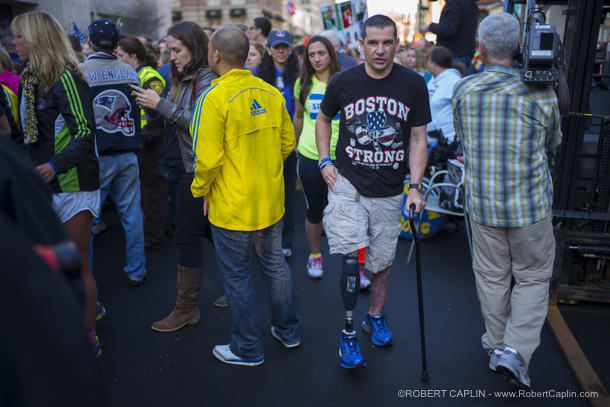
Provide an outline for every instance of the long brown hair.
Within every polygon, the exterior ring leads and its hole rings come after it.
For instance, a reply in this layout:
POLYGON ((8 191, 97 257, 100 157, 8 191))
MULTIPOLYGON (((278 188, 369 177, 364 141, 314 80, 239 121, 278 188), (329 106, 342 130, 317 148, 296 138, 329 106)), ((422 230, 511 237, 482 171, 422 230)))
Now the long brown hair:
POLYGON ((11 32, 18 37, 22 37, 29 52, 30 65, 39 78, 42 92, 48 92, 67 70, 75 71, 85 78, 83 71, 80 67, 65 31, 56 19, 50 14, 44 11, 35 11, 17 16, 11 24, 11 32))
POLYGON ((331 77, 341 70, 337 54, 329 40, 327 38, 320 36, 314 36, 309 41, 303 53, 303 60, 300 77, 301 89, 299 99, 302 106, 305 106, 307 98, 310 92, 312 84, 312 78, 315 74, 315 70, 309 60, 309 51, 310 45, 316 42, 322 42, 324 45, 330 57, 330 61, 329 68, 331 77))
POLYGON ((177 101, 180 93, 179 88, 184 78, 191 75, 196 75, 197 72, 208 67, 208 40, 207 36, 201 27, 197 24, 191 21, 185 21, 175 25, 168 30, 167 35, 170 35, 180 41, 186 49, 190 51, 192 55, 191 61, 183 67, 182 72, 178 72, 173 61, 171 64, 171 75, 172 87, 176 90, 172 97, 172 101, 177 101))
POLYGON ((136 55, 136 58, 140 65, 145 63, 145 66, 149 66, 154 69, 157 69, 157 63, 156 59, 153 54, 149 53, 144 45, 137 37, 133 36, 128 36, 123 38, 119 41, 117 45, 122 48, 123 51, 129 55, 134 54, 136 55))

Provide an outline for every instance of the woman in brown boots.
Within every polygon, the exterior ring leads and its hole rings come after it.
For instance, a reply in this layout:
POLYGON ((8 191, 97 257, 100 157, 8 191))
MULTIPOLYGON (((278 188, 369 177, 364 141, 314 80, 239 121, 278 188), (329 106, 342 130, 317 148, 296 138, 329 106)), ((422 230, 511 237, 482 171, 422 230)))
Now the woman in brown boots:
POLYGON ((199 322, 200 316, 197 304, 201 288, 203 260, 201 246, 207 219, 203 214, 203 198, 193 198, 190 188, 193 178, 193 166, 195 157, 189 127, 196 102, 201 94, 209 88, 211 81, 217 78, 208 66, 208 39, 205 33, 196 23, 187 21, 177 24, 168 30, 167 43, 170 52, 172 91, 167 98, 162 98, 152 89, 145 90, 134 86, 134 95, 140 108, 153 109, 166 119, 165 131, 166 143, 161 160, 170 168, 169 175, 178 183, 176 203, 176 228, 175 239, 179 253, 178 276, 178 296, 174 310, 164 319, 153 324, 152 329, 161 332, 170 332, 199 322))

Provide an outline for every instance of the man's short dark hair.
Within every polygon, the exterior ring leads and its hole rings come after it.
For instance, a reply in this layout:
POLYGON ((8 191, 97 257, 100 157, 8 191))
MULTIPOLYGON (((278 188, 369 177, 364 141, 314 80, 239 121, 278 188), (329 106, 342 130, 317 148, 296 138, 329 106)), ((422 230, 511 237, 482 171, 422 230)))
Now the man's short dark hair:
POLYGON ((91 45, 91 49, 95 52, 108 52, 113 53, 116 47, 117 46, 112 46, 112 43, 108 41, 101 41, 100 44, 104 46, 102 47, 98 46, 92 43, 91 45))
POLYGON ((221 53, 222 57, 229 65, 242 67, 245 66, 249 51, 249 42, 248 38, 244 32, 235 26, 225 26, 216 30, 211 41, 212 50, 217 50, 221 53))
POLYGON ((394 32, 393 36, 396 40, 397 36, 397 28, 395 22, 387 16, 378 14, 367 19, 364 23, 362 29, 362 36, 363 42, 366 38, 367 34, 367 27, 373 27, 379 29, 383 29, 388 27, 392 27, 394 32))
POLYGON ((262 30, 262 34, 264 37, 268 37, 272 27, 271 22, 265 17, 258 17, 254 19, 254 26, 262 30))
POLYGON ((451 52, 446 48, 442 46, 436 46, 429 52, 428 59, 434 63, 444 68, 448 68, 452 67, 453 57, 451 52))
POLYGON ((82 46, 79 39, 74 35, 72 34, 73 35, 68 35, 68 38, 72 47, 72 49, 76 52, 82 52, 82 46))

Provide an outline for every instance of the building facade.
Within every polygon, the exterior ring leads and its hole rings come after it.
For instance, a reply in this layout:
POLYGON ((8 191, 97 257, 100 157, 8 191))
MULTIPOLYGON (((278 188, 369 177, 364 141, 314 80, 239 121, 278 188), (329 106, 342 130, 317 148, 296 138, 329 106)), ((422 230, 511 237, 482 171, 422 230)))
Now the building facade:
POLYGON ((172 19, 174 24, 183 21, 193 21, 202 26, 208 26, 214 28, 218 28, 225 25, 233 25, 241 23, 251 26, 254 18, 263 16, 269 18, 272 24, 272 30, 283 29, 288 30, 287 10, 282 0, 171 0, 172 19))
POLYGON ((96 18, 107 18, 115 22, 122 21, 125 34, 140 35, 145 34, 150 35, 154 40, 163 36, 172 23, 170 0, 44 0, 15 2, 4 0, 0 0, 0 33, 2 37, 10 31, 10 24, 13 18, 20 14, 40 10, 46 11, 55 17, 69 34, 73 34, 73 27, 70 18, 72 18, 86 37, 88 35, 87 28, 96 18))
POLYGON ((318 0, 171 0, 172 20, 174 24, 183 21, 194 21, 201 25, 216 28, 226 25, 233 25, 241 23, 251 26, 254 19, 258 17, 267 17, 271 22, 273 31, 279 29, 291 31, 298 40, 314 33, 319 33, 322 29, 318 0))

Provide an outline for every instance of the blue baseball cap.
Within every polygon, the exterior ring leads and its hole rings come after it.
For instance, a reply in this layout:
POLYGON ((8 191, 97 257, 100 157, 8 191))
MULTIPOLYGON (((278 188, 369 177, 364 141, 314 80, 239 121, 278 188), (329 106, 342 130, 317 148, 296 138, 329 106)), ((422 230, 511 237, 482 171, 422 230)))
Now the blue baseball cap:
POLYGON ((271 31, 268 36, 267 46, 274 47, 280 44, 285 44, 292 47, 292 40, 291 35, 288 31, 280 30, 275 31, 271 31))

